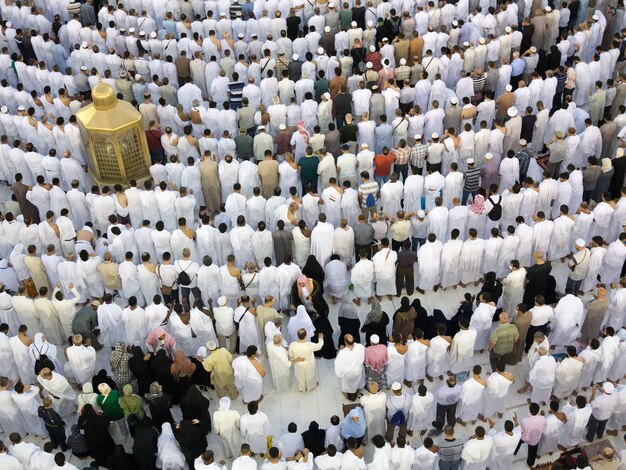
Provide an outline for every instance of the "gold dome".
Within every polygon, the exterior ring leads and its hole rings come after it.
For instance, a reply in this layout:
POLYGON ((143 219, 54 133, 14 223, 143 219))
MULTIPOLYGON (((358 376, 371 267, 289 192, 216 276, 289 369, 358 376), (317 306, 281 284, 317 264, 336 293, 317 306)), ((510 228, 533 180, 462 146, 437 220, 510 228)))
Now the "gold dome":
POLYGON ((93 103, 96 109, 102 111, 108 110, 113 108, 118 102, 115 91, 111 86, 107 84, 100 81, 96 87, 92 91, 92 97, 93 103))

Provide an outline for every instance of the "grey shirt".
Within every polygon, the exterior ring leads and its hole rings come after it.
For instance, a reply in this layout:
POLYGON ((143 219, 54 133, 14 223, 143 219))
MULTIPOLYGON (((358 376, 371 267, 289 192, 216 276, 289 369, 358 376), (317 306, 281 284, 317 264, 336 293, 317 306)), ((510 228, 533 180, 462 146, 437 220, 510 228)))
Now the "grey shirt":
POLYGON ((373 228, 370 224, 364 223, 358 223, 353 228, 355 236, 355 244, 362 245, 370 245, 373 241, 374 232, 373 228))

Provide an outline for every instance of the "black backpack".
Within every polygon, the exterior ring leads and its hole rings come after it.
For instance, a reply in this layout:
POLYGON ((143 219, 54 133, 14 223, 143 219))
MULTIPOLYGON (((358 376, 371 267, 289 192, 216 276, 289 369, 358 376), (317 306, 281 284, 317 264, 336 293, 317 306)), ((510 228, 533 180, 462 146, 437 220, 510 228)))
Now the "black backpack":
POLYGON ((39 375, 40 371, 46 368, 51 369, 49 370, 54 371, 55 369, 54 363, 50 360, 46 354, 40 354, 38 359, 35 362, 34 369, 35 375, 39 375))
POLYGON ((184 270, 183 270, 178 274, 177 281, 179 285, 180 286, 184 287, 189 285, 190 283, 191 285, 191 279, 188 273, 186 273, 186 269, 184 270))
POLYGON ((493 207, 487 215, 490 220, 494 221, 498 221, 501 219, 502 213, 502 208, 501 203, 502 201, 501 196, 497 203, 492 200, 491 196, 487 199, 492 203, 493 207))

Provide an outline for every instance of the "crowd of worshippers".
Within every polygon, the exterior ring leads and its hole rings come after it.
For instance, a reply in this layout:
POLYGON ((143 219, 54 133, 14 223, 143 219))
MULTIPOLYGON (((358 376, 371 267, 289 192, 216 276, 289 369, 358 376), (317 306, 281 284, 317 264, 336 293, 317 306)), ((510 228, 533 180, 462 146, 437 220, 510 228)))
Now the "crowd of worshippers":
MULTIPOLYGON (((586 306, 569 287, 553 308, 530 282, 522 291, 523 298, 535 294, 528 305, 518 302, 509 313, 500 307, 507 287, 490 275, 476 297, 468 293, 450 320, 437 308, 430 316, 419 300, 404 297, 391 319, 374 298, 362 323, 355 304, 344 296, 338 311, 339 343, 329 321, 320 266, 311 256, 304 271, 292 288, 290 303, 297 313, 283 325, 284 316, 276 309, 271 294, 259 305, 244 294, 232 308, 229 297, 220 296, 216 308, 194 308, 189 316, 178 302, 172 311, 157 297, 144 311, 133 296, 124 310, 106 293, 103 304, 94 299, 75 312, 76 297, 72 302, 69 339, 57 308, 65 300, 16 296, 2 315, 14 320, 20 310, 38 332, 31 338, 27 325, 20 325, 14 337, 7 322, 0 325, 0 423, 11 444, 0 443, 0 462, 9 469, 76 469, 66 458, 95 459, 87 468, 140 469, 226 469, 224 459, 234 458, 232 469, 256 469, 260 457, 262 469, 385 469, 484 468, 509 468, 523 443, 528 447, 526 463, 532 468, 538 455, 559 453, 616 433, 626 427, 626 386, 618 384, 626 373, 626 330, 623 326, 626 297, 626 277, 610 300, 602 283, 586 306), (283 434, 262 410, 267 385, 263 379, 269 371, 273 391, 279 394, 293 390, 292 381, 299 392, 310 392, 320 386, 316 358, 331 360, 345 400, 343 419, 333 414, 325 430, 314 420, 301 435, 293 422, 283 434), (496 428, 496 419, 503 419, 514 382, 522 385, 516 393, 528 393, 528 417, 507 416, 502 430, 496 428), (215 431, 222 445, 219 459, 207 446, 207 433, 215 431), (97 351, 108 355, 108 369, 96 372, 97 351), (478 364, 475 354, 488 351, 490 373, 478 364), (28 434, 49 439, 42 447, 21 440, 28 434), (231 408, 231 400, 242 399, 247 411, 244 415, 231 408), (363 446, 370 442, 375 446, 371 462, 366 463, 363 446), (30 301, 36 314, 26 315, 17 306, 30 301), (157 325, 146 334, 137 328, 147 320, 157 325), (178 324, 192 324, 188 337, 181 337, 178 324), (467 438, 457 427, 475 426, 473 437, 467 438), (76 413, 79 421, 67 433, 66 423, 76 413), (132 437, 132 452, 118 443, 132 437), (208 392, 218 398, 217 410, 207 397, 208 392), (175 420, 173 408, 177 404, 183 419, 175 420), (53 327, 59 332, 60 341, 53 339, 53 327), (63 348, 64 367, 56 346, 63 348)), ((605 447, 598 456, 589 455, 592 468, 618 468, 621 461, 612 447, 605 447)), ((588 461, 581 457, 578 468, 586 468, 588 461)), ((540 257, 532 268, 543 269, 540 257)))

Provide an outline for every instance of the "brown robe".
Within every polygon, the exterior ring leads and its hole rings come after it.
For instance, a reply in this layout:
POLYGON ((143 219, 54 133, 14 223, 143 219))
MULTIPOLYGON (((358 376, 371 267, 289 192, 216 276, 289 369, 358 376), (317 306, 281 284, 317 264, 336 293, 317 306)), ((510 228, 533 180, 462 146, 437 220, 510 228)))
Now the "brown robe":
POLYGON ((602 323, 609 306, 609 300, 606 296, 605 299, 601 301, 597 299, 590 302, 587 306, 587 314, 581 330, 581 344, 587 344, 591 339, 599 337, 602 323))
POLYGON ((264 160, 258 163, 259 176, 262 184, 262 194, 264 198, 269 199, 273 194, 275 188, 278 187, 279 183, 278 169, 279 165, 276 160, 264 160))
POLYGON ((20 209, 24 217, 30 217, 33 223, 38 224, 41 222, 38 209, 34 204, 27 199, 26 195, 29 189, 28 186, 20 182, 17 182, 11 185, 11 189, 13 192, 20 207, 20 209))
POLYGON ((527 334, 532 320, 532 312, 528 312, 523 316, 517 316, 510 322, 518 327, 519 337, 514 346, 514 348, 509 358, 508 365, 515 365, 521 361, 523 357, 527 334))
POLYGON ((219 212, 222 201, 221 196, 221 187, 218 175, 218 164, 210 159, 205 159, 200 162, 199 167, 201 175, 202 189, 207 210, 213 213, 219 212))

